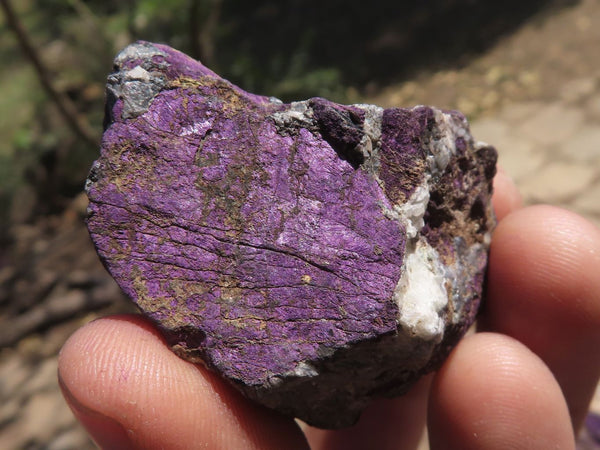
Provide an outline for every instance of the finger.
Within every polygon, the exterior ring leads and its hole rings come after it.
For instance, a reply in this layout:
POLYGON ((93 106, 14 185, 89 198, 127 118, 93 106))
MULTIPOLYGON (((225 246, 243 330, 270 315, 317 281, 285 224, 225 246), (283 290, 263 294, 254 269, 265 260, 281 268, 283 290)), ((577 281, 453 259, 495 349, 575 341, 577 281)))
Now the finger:
POLYGON ((484 449, 489 450, 518 449, 537 450, 574 448, 574 437, 565 400, 553 375, 537 356, 516 340, 499 334, 482 333, 469 336, 459 343, 434 379, 430 395, 428 420, 430 445, 432 450, 447 449, 484 449))
POLYGON ((416 448, 423 434, 426 418, 427 395, 432 377, 428 376, 415 385, 406 395, 393 399, 380 399, 371 404, 363 413, 357 424, 349 428, 338 430, 322 430, 306 426, 304 430, 312 450, 349 450, 374 449, 383 450, 416 448))
POLYGON ((304 437, 294 422, 251 403, 208 371, 182 360, 169 350, 157 332, 140 316, 118 316, 92 322, 74 334, 64 346, 59 357, 59 376, 68 404, 102 449, 179 449, 199 448, 222 449, 259 449, 308 448, 304 437))
POLYGON ((498 225, 492 241, 488 277, 487 303, 483 312, 482 328, 513 336, 541 357, 555 375, 566 397, 574 425, 577 430, 585 415, 600 373, 600 276, 600 231, 578 215, 560 209, 546 206, 536 206, 514 212, 498 225))
POLYGON ((502 168, 498 166, 496 175, 494 178, 493 185, 494 191, 492 199, 493 206, 498 220, 501 220, 511 212, 521 208, 522 204, 522 198, 516 186, 510 177, 502 168))

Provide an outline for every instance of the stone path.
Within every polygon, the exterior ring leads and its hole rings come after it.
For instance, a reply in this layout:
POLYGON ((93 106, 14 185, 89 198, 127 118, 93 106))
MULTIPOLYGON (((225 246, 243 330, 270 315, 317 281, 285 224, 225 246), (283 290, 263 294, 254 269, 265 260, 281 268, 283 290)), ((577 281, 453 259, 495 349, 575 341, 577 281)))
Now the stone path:
POLYGON ((567 208, 581 214, 596 224, 600 225, 600 83, 597 78, 581 78, 566 85, 556 101, 515 103, 504 106, 496 115, 474 121, 472 131, 476 138, 494 144, 499 152, 499 162, 514 180, 520 189, 526 204, 547 203, 567 208))
MULTIPOLYGON (((442 71, 396 87, 372 101, 384 105, 409 105, 421 103, 460 109, 477 119, 472 122, 473 133, 477 139, 489 142, 498 148, 501 164, 517 183, 527 204, 549 203, 575 211, 600 226, 600 60, 597 56, 600 40, 600 3, 593 0, 584 0, 572 8, 558 12, 540 22, 527 25, 487 54, 461 70, 442 71), (538 62, 534 67, 527 62, 532 58, 538 62)), ((56 377, 57 353, 68 336, 82 324, 97 316, 101 312, 77 318, 21 340, 18 345, 0 350, 0 449, 29 449, 82 450, 94 448, 67 408, 58 389, 56 377)), ((592 405, 592 410, 600 414, 600 388, 592 405)), ((79 246, 76 252, 94 252, 91 248, 79 246)), ((581 442, 580 449, 592 448, 581 442)), ((0 288, 4 278, 0 272, 0 288)))

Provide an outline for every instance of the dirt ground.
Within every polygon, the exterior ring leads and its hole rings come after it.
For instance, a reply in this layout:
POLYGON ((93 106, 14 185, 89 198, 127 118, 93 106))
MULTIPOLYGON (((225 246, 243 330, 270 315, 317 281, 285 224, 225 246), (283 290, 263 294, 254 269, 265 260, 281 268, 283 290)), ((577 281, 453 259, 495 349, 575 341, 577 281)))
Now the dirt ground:
MULTIPOLYGON (((387 106, 426 104, 461 110, 471 118, 473 134, 477 139, 493 143, 499 150, 500 162, 520 187, 526 204, 548 203, 571 209, 600 226, 600 57, 600 1, 583 0, 571 7, 545 11, 527 21, 522 27, 461 68, 417 75, 412 79, 373 94, 367 101, 387 106)), ((87 199, 82 195, 60 216, 47 218, 34 225, 21 225, 11 230, 14 243, 12 260, 25 263, 0 266, 0 390, 0 449, 85 449, 93 446, 62 400, 56 381, 57 353, 70 333, 93 318, 113 312, 132 310, 98 261, 82 222, 87 199), (11 298, 27 298, 18 308, 8 306, 11 298)), ((592 410, 600 414, 600 391, 592 404, 592 410)), ((594 448, 590 440, 581 439, 580 449, 594 448)))

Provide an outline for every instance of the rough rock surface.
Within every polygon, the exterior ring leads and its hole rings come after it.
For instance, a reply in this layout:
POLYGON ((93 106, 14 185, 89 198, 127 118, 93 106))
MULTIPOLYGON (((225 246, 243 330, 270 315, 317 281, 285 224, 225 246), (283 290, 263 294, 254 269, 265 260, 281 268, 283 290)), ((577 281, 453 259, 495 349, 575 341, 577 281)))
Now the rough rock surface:
POLYGON ((215 370, 251 399, 320 427, 335 428, 351 425, 372 397, 402 395, 423 374, 437 367, 473 321, 481 298, 490 234, 495 223, 490 201, 497 152, 492 147, 473 141, 463 115, 424 106, 385 109, 370 105, 342 106, 320 98, 289 104, 245 92, 183 54, 163 45, 138 42, 124 49, 115 59, 115 72, 109 77, 105 130, 100 158, 94 163, 88 181, 88 227, 103 262, 127 295, 160 326, 177 354, 215 370))

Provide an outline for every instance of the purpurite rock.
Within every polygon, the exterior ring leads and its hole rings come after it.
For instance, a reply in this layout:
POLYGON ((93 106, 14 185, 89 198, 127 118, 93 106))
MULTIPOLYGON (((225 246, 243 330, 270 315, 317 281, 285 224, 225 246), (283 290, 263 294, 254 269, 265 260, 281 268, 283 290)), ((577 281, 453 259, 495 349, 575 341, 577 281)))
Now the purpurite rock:
POLYGON ((481 297, 490 236, 495 223, 490 201, 496 158, 494 148, 472 140, 463 115, 426 106, 384 109, 370 105, 343 106, 320 98, 285 105, 276 99, 246 93, 187 56, 164 45, 139 42, 124 49, 115 59, 115 72, 108 78, 106 120, 101 155, 92 167, 87 186, 90 203, 87 222, 94 243, 109 272, 145 314, 158 324, 175 352, 188 360, 205 363, 246 395, 267 406, 320 427, 335 428, 351 425, 373 397, 402 395, 423 374, 438 367, 474 319, 481 297))

